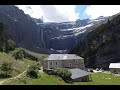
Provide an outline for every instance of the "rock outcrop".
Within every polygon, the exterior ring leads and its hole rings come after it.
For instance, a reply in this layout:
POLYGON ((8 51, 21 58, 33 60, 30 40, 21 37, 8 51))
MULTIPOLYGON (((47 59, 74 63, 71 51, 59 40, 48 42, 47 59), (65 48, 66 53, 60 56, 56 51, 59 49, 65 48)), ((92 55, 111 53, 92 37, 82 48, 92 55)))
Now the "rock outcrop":
POLYGON ((100 18, 96 20, 88 20, 90 19, 78 20, 69 22, 53 23, 42 23, 44 22, 40 19, 38 19, 30 17, 30 15, 23 13, 25 12, 21 10, 17 7, 13 5, 0 5, 0 23, 1 21, 4 25, 4 33, 10 38, 18 44, 18 46, 20 46, 29 50, 32 51, 40 53, 67 53, 73 48, 80 42, 82 41, 87 34, 88 33, 98 26, 103 20, 104 22, 104 18, 100 18))
POLYGON ((109 17, 109 21, 108 19, 107 23, 103 24, 94 30, 92 31, 87 35, 82 43, 78 44, 78 46, 71 51, 71 53, 75 53, 79 55, 84 57, 85 58, 85 62, 87 67, 99 68, 103 68, 108 69, 110 63, 115 62, 120 62, 120 14, 116 14, 118 15, 115 15, 111 17, 109 17))

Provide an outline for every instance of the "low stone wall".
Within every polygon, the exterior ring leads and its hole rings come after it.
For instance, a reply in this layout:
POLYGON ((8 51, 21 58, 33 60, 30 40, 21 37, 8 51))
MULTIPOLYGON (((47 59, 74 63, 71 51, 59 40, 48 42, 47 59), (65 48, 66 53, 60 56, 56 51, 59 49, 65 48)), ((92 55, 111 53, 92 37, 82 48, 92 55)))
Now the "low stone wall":
POLYGON ((74 79, 71 80, 74 82, 86 82, 91 81, 89 77, 89 75, 86 76, 74 79))

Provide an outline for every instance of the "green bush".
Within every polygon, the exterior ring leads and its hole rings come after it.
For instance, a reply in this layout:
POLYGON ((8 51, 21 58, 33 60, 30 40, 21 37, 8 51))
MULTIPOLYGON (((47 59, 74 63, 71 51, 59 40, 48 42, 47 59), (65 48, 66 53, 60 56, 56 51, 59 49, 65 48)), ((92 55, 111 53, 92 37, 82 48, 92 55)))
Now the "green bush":
POLYGON ((27 76, 34 78, 38 78, 38 66, 36 64, 34 65, 29 66, 29 69, 27 71, 27 76))
POLYGON ((9 40, 6 36, 4 39, 3 47, 2 45, 2 51, 8 53, 10 51, 16 50, 15 49, 17 46, 15 42, 10 39, 9 40))
POLYGON ((9 39, 6 37, 4 37, 3 43, 4 41, 3 46, 2 48, 4 53, 5 52, 8 53, 9 52, 8 45, 9 45, 7 41, 9 39))
POLYGON ((9 51, 15 50, 16 47, 16 43, 13 41, 9 39, 7 42, 8 43, 8 47, 9 51))
POLYGON ((14 51, 13 55, 17 61, 17 59, 20 59, 24 58, 24 53, 22 49, 18 48, 14 51))
POLYGON ((4 61, 1 66, 0 69, 7 78, 10 74, 11 74, 13 69, 12 68, 12 63, 5 61, 4 61))
POLYGON ((70 80, 71 74, 71 72, 66 68, 56 68, 53 70, 53 74, 60 77, 64 80, 67 81, 65 80, 70 80))
POLYGON ((14 50, 15 50, 16 46, 17 46, 15 42, 8 38, 7 35, 3 33, 4 29, 4 27, 3 23, 0 22, 0 51, 3 52, 9 53, 7 52, 14 50))
POLYGON ((0 45, 0 52, 3 52, 3 48, 2 47, 4 46, 0 45))

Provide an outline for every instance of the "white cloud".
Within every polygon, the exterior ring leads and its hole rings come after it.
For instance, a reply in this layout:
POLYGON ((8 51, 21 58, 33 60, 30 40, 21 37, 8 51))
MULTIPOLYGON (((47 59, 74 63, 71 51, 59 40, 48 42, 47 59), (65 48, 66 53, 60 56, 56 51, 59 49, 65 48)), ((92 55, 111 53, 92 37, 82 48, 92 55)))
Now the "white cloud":
POLYGON ((47 22, 63 22, 70 21, 74 21, 79 18, 79 13, 76 13, 75 10, 75 5, 18 5, 19 8, 23 10, 26 14, 28 14, 32 17, 37 18, 41 18, 42 16, 44 17, 44 21, 47 22))
POLYGON ((88 6, 86 10, 85 9, 86 14, 90 16, 91 19, 94 19, 100 16, 111 16, 120 12, 120 5, 90 5, 92 6, 88 6))
POLYGON ((20 8, 18 9, 22 9, 23 10, 25 14, 29 14, 31 17, 40 18, 43 16, 42 10, 41 10, 40 6, 36 5, 16 5, 20 8))

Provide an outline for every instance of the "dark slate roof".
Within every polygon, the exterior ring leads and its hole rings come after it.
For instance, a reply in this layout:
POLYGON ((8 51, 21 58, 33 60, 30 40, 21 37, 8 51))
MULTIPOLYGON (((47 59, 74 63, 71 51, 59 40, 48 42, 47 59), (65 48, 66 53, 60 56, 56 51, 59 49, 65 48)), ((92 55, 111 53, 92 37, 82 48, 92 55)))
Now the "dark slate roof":
POLYGON ((43 60, 63 60, 70 59, 68 60, 78 59, 82 59, 84 58, 77 56, 79 55, 71 54, 52 54, 50 55, 46 58, 43 60))
POLYGON ((78 68, 74 68, 76 69, 69 69, 69 71, 70 71, 72 75, 71 78, 74 79, 78 78, 89 75, 90 74, 86 71, 82 70, 78 68))

